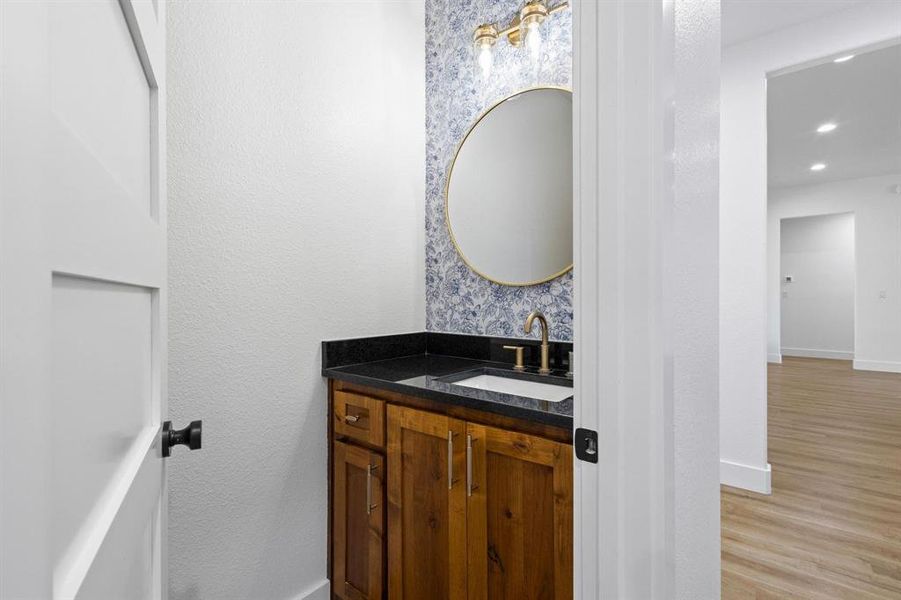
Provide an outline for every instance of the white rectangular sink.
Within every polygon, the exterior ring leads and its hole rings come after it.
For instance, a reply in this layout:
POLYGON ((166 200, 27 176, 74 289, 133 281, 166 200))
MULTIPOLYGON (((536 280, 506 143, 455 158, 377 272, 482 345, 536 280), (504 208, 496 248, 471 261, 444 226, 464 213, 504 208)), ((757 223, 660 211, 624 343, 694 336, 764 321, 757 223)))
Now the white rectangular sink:
POLYGON ((553 402, 559 402, 573 396, 573 388, 552 384, 483 374, 453 382, 453 384, 466 387, 537 399, 553 402))

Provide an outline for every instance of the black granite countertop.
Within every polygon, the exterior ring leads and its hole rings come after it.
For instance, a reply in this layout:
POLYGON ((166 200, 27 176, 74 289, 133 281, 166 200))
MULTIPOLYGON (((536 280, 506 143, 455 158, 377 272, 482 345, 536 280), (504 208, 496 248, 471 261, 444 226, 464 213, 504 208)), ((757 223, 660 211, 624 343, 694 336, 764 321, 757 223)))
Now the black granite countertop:
MULTIPOLYGON (((484 359, 492 354, 487 351, 467 352, 466 347, 481 348, 479 340, 454 339, 449 346, 446 339, 433 340, 435 334, 417 333, 323 343, 323 376, 351 383, 429 399, 433 401, 457 405, 567 429, 571 429, 573 422, 573 396, 558 402, 548 401, 455 385, 454 381, 481 374, 551 383, 572 388, 572 381, 564 376, 564 369, 545 376, 536 374, 534 366, 524 373, 514 371, 511 364, 484 359), (468 353, 467 358, 429 352, 430 348, 435 349, 451 348, 461 354, 468 353), (341 364, 369 356, 376 360, 341 364)), ((493 345, 510 342, 499 338, 481 338, 494 341, 493 345)), ((476 338, 476 336, 454 336, 461 338, 476 338)))

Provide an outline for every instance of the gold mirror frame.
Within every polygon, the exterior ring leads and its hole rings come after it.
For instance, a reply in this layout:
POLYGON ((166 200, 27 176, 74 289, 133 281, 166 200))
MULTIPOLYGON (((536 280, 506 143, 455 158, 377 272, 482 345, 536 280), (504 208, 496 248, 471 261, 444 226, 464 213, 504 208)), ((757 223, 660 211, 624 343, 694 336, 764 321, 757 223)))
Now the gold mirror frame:
POLYGON ((544 85, 519 90, 499 100, 491 105, 478 116, 456 147, 453 158, 448 166, 444 189, 444 203, 445 223, 451 241, 458 255, 468 268, 484 279, 496 284, 511 287, 525 287, 538 285, 552 281, 564 275, 573 269, 573 263, 556 273, 546 278, 522 283, 501 281, 488 276, 473 265, 463 252, 457 242, 450 222, 449 211, 449 188, 454 166, 460 151, 470 135, 484 118, 496 108, 508 100, 529 92, 541 90, 557 90, 572 93, 572 89, 562 86, 544 85))

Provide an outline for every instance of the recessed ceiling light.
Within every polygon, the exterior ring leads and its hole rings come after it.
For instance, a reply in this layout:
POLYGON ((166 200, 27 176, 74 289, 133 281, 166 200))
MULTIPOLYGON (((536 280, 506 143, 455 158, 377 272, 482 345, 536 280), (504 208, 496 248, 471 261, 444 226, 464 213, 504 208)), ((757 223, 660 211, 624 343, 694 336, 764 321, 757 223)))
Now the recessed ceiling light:
POLYGON ((817 128, 817 133, 827 133, 833 131, 838 127, 835 123, 824 123, 817 128))
POLYGON ((811 164, 810 170, 813 171, 821 171, 825 169, 826 168, 826 164, 822 163, 816 163, 812 165, 811 164))
POLYGON ((846 62, 854 58, 856 56, 853 54, 849 54, 837 58, 832 62, 837 63, 841 63, 846 62))

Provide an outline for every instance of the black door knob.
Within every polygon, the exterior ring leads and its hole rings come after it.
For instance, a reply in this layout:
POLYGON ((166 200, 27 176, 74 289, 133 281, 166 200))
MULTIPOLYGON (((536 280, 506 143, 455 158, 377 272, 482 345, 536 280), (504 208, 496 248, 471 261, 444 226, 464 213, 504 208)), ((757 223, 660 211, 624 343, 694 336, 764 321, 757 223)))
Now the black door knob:
POLYGON ((185 445, 191 450, 201 449, 202 425, 202 420, 197 420, 191 422, 188 426, 180 430, 173 430, 171 421, 165 421, 163 425, 162 434, 162 454, 164 458, 170 456, 172 446, 179 445, 185 445))

